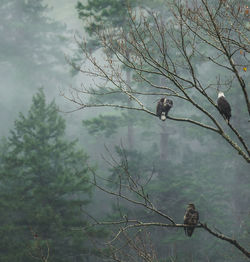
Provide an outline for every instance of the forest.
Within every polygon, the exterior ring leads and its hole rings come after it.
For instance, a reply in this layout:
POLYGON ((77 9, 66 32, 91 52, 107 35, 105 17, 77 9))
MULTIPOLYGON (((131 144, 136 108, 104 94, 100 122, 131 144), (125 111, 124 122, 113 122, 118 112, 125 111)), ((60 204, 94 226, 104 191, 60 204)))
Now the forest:
POLYGON ((0 108, 0 261, 7 262, 190 262, 243 262, 250 260, 250 86, 250 0, 5 0, 0 0, 0 95, 1 99, 0 108))

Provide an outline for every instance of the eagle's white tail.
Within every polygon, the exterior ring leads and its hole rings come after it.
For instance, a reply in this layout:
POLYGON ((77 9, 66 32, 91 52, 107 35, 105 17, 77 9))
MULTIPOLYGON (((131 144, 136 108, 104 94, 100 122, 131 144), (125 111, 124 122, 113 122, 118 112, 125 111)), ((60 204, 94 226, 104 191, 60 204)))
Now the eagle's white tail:
POLYGON ((161 120, 164 121, 166 120, 166 117, 165 112, 162 112, 161 116, 161 120))

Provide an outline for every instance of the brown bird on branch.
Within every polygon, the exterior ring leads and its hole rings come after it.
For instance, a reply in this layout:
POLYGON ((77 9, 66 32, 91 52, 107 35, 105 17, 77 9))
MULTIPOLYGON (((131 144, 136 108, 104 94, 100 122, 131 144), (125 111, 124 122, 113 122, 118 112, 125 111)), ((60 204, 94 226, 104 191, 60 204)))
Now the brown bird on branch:
MULTIPOLYGON (((195 205, 191 203, 192 204, 188 204, 188 206, 184 216, 184 224, 189 225, 194 225, 194 226, 198 224, 199 220, 199 215, 198 211, 195 210, 195 205)), ((190 237, 191 237, 195 228, 190 226, 188 227, 184 227, 185 234, 190 237)))

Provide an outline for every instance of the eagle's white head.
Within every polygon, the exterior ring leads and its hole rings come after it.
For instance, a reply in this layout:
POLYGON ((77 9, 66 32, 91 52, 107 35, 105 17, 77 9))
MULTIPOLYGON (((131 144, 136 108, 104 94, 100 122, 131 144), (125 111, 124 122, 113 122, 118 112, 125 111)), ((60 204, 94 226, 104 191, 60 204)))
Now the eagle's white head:
POLYGON ((167 98, 164 98, 163 102, 163 106, 166 107, 167 103, 167 98))
POLYGON ((225 97, 224 93, 220 91, 218 94, 218 98, 223 97, 225 97))

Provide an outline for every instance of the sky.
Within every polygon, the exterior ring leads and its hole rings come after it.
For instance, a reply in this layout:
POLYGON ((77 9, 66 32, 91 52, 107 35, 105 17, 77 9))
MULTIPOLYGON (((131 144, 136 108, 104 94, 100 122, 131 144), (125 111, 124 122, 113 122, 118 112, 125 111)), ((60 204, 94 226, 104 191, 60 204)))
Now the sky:
MULTIPOLYGON (((67 89, 71 86, 75 86, 75 81, 80 84, 82 80, 72 79, 71 83, 56 84, 52 90, 47 88, 45 83, 46 79, 42 82, 37 81, 33 84, 34 88, 31 90, 18 81, 16 74, 21 74, 18 72, 14 72, 12 68, 8 67, 8 63, 0 63, 0 76, 1 80, 0 87, 0 95, 1 99, 0 110, 0 121, 5 124, 0 127, 1 135, 7 136, 10 129, 13 127, 14 121, 18 116, 19 112, 25 113, 29 108, 31 104, 31 99, 39 87, 43 86, 48 101, 55 99, 57 104, 64 104, 67 102, 60 95, 60 89, 67 89)), ((45 0, 45 2, 50 8, 50 12, 46 12, 52 19, 66 25, 69 31, 67 34, 70 42, 74 46, 74 35, 77 31, 82 32, 82 22, 78 18, 77 12, 75 8, 78 0, 72 0, 68 1, 64 0, 45 0)), ((66 70, 66 74, 70 75, 69 69, 65 58, 65 62, 62 66, 62 70, 66 70)), ((67 45, 62 52, 63 62, 65 54, 67 54, 67 45)), ((67 114, 63 114, 65 118, 69 118, 67 114)), ((16 48, 18 52, 18 44, 16 48)), ((80 76, 76 78, 82 78, 80 76)), ((76 118, 77 113, 75 115, 76 118)))

